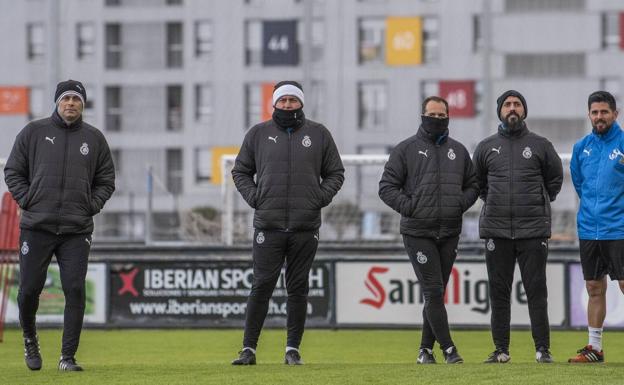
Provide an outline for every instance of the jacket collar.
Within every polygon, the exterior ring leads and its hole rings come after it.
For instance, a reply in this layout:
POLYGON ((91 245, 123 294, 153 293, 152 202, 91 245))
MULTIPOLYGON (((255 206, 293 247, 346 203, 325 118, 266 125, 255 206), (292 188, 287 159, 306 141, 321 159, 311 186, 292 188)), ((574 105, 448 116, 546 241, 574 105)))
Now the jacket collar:
POLYGON ((510 138, 515 138, 520 137, 526 135, 529 131, 526 122, 522 121, 522 126, 518 129, 512 132, 509 131, 508 128, 501 123, 498 127, 498 133, 502 136, 510 138))
POLYGON ((423 139, 431 142, 437 145, 441 145, 442 143, 446 142, 448 138, 449 131, 448 129, 441 135, 436 138, 435 135, 432 134, 428 132, 424 129, 422 125, 420 125, 417 132, 417 136, 423 139))
POLYGON ((63 129, 72 131, 80 129, 82 126, 82 113, 81 115, 77 120, 70 124, 67 124, 60 116, 55 108, 53 113, 52 114, 51 118, 55 125, 60 128, 63 129))
POLYGON ((616 137, 622 132, 622 128, 620 126, 617 121, 614 121, 612 125, 606 133, 600 134, 596 133, 595 129, 592 129, 592 135, 598 139, 601 140, 605 141, 609 141, 612 139, 616 137))

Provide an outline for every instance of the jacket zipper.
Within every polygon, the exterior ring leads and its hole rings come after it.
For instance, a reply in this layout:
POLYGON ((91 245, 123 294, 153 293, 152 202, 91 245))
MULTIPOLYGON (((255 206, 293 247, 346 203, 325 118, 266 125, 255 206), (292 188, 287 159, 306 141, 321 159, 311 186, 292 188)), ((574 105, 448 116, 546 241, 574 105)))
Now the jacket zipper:
POLYGON ((510 210, 510 216, 511 222, 510 220, 511 230, 511 239, 515 239, 514 217, 513 212, 514 208, 513 207, 514 200, 513 199, 513 181, 514 177, 513 158, 514 154, 513 149, 513 138, 509 138, 510 147, 509 160, 510 168, 509 191, 510 202, 509 206, 510 210))
POLYGON ((593 219, 596 227, 595 238, 597 241, 599 238, 599 226, 597 214, 598 213, 597 209, 599 196, 599 185, 598 181, 600 177, 602 169, 603 161, 603 155, 602 153, 604 148, 603 143, 598 141, 598 145, 600 146, 600 150, 598 160, 598 164, 597 171, 595 179, 595 195, 594 208, 593 213, 597 216, 593 219))
POLYGON ((68 135, 67 131, 63 130, 64 140, 65 138, 65 143, 63 159, 63 170, 61 182, 61 188, 59 200, 58 205, 57 228, 56 234, 58 235, 61 234, 60 227, 61 219, 61 215, 63 200, 65 185, 67 161, 67 155, 69 146, 69 142, 68 135))
POLYGON ((436 237, 436 241, 440 239, 441 229, 441 194, 440 171, 440 166, 441 168, 440 159, 440 154, 439 154, 441 147, 439 144, 436 144, 434 153, 436 158, 435 161, 437 166, 436 170, 438 197, 437 201, 438 209, 437 218, 437 222, 438 233, 436 237))
POLYGON ((286 231, 289 231, 289 220, 290 198, 291 176, 292 154, 291 155, 292 149, 292 134, 290 130, 288 133, 288 164, 287 185, 286 208, 286 231))

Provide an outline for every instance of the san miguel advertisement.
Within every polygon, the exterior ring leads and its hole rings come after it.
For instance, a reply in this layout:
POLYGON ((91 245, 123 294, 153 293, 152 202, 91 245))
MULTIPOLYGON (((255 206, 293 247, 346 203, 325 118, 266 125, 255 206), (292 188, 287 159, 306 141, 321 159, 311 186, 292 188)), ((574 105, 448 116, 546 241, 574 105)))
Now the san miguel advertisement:
MULTIPOLYGON (((252 285, 253 274, 250 262, 199 262, 195 261, 178 263, 162 262, 152 262, 125 264, 111 264, 110 275, 110 320, 112 324, 123 326, 194 326, 243 325, 247 303, 247 299, 252 285)), ((331 294, 329 288, 330 270, 327 264, 315 263, 312 268, 309 277, 308 324, 328 325, 330 320, 330 302, 331 294)), ((285 325, 287 296, 283 269, 270 302, 266 324, 285 325)))
MULTIPOLYGON (((422 314, 424 302, 421 286, 409 262, 385 262, 380 260, 367 262, 342 262, 336 264, 336 315, 338 324, 361 324, 422 325, 422 314)), ((490 316, 489 289, 485 263, 476 263, 464 262, 455 264, 446 290, 445 301, 450 325, 490 325, 490 316)), ((551 325, 563 325, 565 319, 564 272, 564 264, 552 264, 547 265, 549 300, 549 318, 551 325)), ((516 266, 511 297, 511 325, 530 325, 526 294, 523 288, 518 267, 516 266)))

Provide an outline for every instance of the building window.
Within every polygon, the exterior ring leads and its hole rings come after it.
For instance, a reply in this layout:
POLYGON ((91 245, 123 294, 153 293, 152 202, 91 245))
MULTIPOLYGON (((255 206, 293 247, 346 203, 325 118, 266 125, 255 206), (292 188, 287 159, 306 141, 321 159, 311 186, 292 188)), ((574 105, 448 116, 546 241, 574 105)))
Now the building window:
POLYGON ((482 26, 482 20, 483 20, 482 16, 477 14, 472 16, 472 29, 473 33, 472 38, 472 49, 474 53, 479 52, 483 49, 484 45, 484 40, 482 26))
MULTIPOLYGON (((315 63, 322 62, 324 56, 325 34, 325 24, 323 20, 319 19, 315 19, 311 21, 310 40, 310 48, 309 52, 310 56, 309 60, 315 63)), ((306 23, 302 22, 297 23, 297 28, 298 44, 301 49, 304 50, 307 44, 307 40, 306 23)))
POLYGON ((359 64, 378 63, 384 63, 384 49, 385 19, 381 18, 367 18, 365 19, 360 19, 358 24, 359 56, 359 64))
POLYGON ((259 65, 262 61, 262 23, 256 19, 252 21, 247 21, 245 24, 245 61, 246 65, 259 65))
POLYGON ((440 51, 440 43, 439 36, 440 22, 438 17, 423 17, 423 58, 425 63, 435 63, 439 61, 440 51))
POLYGON ((108 6, 120 6, 122 0, 105 0, 105 5, 108 6))
POLYGON ((167 149, 166 152, 166 180, 168 192, 174 195, 178 195, 182 193, 183 181, 183 166, 182 149, 167 149))
POLYGON ((31 87, 29 94, 29 107, 30 111, 29 116, 31 120, 37 118, 43 117, 47 113, 44 110, 44 91, 42 87, 31 87))
POLYGON ((85 103, 84 108, 83 115, 85 120, 92 122, 95 120, 95 110, 96 92, 93 91, 93 87, 91 85, 85 84, 85 89, 87 92, 88 97, 85 103))
POLYGON ((306 104, 307 114, 309 113, 311 119, 320 121, 324 120, 324 101, 326 97, 326 91, 325 82, 313 80, 309 92, 306 92, 306 104))
POLYGON ((599 89, 608 91, 613 95, 616 101, 622 102, 622 99, 620 99, 621 93, 621 82, 620 78, 600 78, 600 84, 599 89))
POLYGON ((387 86, 385 82, 381 81, 372 81, 370 82, 363 82, 358 84, 358 127, 361 129, 366 129, 383 128, 387 123, 387 86))
POLYGON ((205 59, 210 57, 212 53, 213 47, 213 24, 209 21, 197 21, 195 24, 195 54, 196 58, 205 59))
POLYGON ((585 76, 585 55, 582 53, 565 53, 563 54, 509 54, 505 56, 505 66, 507 76, 516 77, 550 78, 581 77, 585 76))
POLYGON ((105 56, 106 54, 105 61, 106 68, 111 69, 116 69, 121 68, 122 60, 122 47, 121 24, 107 24, 105 28, 106 31, 105 56))
POLYGON ((585 0, 505 0, 505 8, 506 12, 525 12, 548 11, 569 11, 576 10, 580 11, 585 9, 585 0))
POLYGON ((196 121, 204 123, 208 123, 212 121, 213 111, 213 96, 212 89, 211 85, 205 84, 199 84, 195 86, 195 113, 196 121))
POLYGON ((39 60, 43 59, 45 52, 45 46, 44 27, 43 23, 30 23, 26 25, 27 29, 27 51, 28 59, 32 61, 39 60))
POLYGON ((95 53, 95 28, 93 23, 79 23, 76 25, 77 45, 77 57, 79 60, 88 57, 92 57, 95 53))
POLYGON ((195 168, 195 183, 203 183, 210 182, 212 178, 212 153, 209 148, 196 148, 194 156, 195 168))
POLYGON ((110 86, 105 89, 106 104, 105 111, 105 122, 107 131, 112 131, 116 132, 121 131, 122 117, 122 97, 121 88, 117 86, 110 86))
POLYGON ((602 45, 603 49, 609 49, 616 48, 616 49, 621 47, 620 23, 623 18, 624 20, 624 13, 612 12, 602 13, 602 45))
POLYGON ((173 5, 183 5, 183 0, 166 0, 166 5, 172 6, 173 5))
POLYGON ((167 40, 166 44, 167 54, 167 68, 178 68, 182 67, 183 63, 183 34, 182 23, 167 23, 167 40))
POLYGON ((254 124, 259 123, 262 119, 262 88, 261 84, 247 84, 245 87, 245 105, 246 127, 250 127, 254 124))
POLYGON ((172 86, 167 86, 167 129, 170 131, 178 131, 182 130, 183 122, 183 109, 182 105, 183 97, 182 95, 183 91, 182 86, 176 85, 172 86))

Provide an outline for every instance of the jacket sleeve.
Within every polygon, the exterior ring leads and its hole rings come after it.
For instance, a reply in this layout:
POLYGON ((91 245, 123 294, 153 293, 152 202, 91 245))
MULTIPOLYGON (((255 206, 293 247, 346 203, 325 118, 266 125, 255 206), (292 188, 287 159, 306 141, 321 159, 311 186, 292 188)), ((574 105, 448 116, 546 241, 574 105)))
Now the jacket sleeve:
POLYGON ((98 157, 96 168, 91 188, 92 194, 92 199, 91 203, 94 215, 100 212, 104 205, 111 197, 115 189, 115 168, 110 149, 106 140, 102 134, 101 141, 101 150, 98 157))
POLYGON ((4 169, 5 182, 14 199, 22 209, 26 209, 25 205, 27 204, 30 184, 29 165, 29 137, 25 129, 20 132, 16 138, 4 169))
POLYGON ((403 190, 406 181, 407 173, 406 162, 403 154, 399 148, 395 147, 391 152, 388 160, 385 165, 383 174, 379 183, 379 196, 384 203, 394 210, 404 216, 411 216, 411 197, 405 194, 403 190))
POLYGON ((236 158, 234 166, 232 170, 232 174, 235 185, 240 194, 250 207, 255 209, 256 205, 256 197, 257 185, 254 180, 254 176, 256 173, 256 166, 253 140, 254 136, 251 131, 246 135, 241 148, 236 158))
POLYGON ((477 182, 478 191, 478 195, 483 201, 487 200, 488 187, 488 183, 487 174, 488 174, 487 167, 485 163, 483 148, 482 144, 479 144, 475 150, 473 157, 473 162, 475 174, 477 182))
POLYGON ((345 170, 339 153, 336 145, 329 131, 325 130, 321 172, 321 182, 320 187, 323 194, 323 199, 321 207, 327 206, 338 192, 342 186, 344 181, 344 174, 345 170))
POLYGON ((474 204, 478 197, 479 193, 479 186, 474 166, 467 151, 465 151, 465 159, 464 174, 462 190, 463 196, 463 201, 465 206, 463 208, 464 211, 468 210, 474 204))
POLYGON ((550 141, 547 140, 544 161, 542 167, 542 171, 545 185, 551 202, 555 200, 562 187, 563 179, 563 171, 562 162, 554 147, 550 141))
POLYGON ((582 189, 583 177, 581 170, 579 159, 580 150, 581 146, 580 143, 574 144, 570 165, 571 178, 578 197, 581 198, 582 189))

